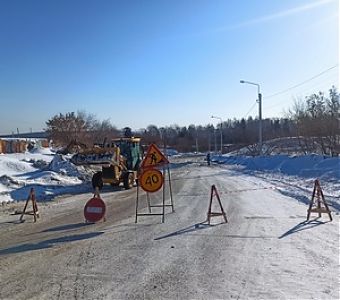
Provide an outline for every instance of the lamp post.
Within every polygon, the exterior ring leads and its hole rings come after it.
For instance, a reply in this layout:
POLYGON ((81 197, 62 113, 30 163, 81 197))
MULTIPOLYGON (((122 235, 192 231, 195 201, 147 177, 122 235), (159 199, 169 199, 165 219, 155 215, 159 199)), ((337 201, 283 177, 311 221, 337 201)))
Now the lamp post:
POLYGON ((261 156, 262 152, 262 95, 260 92, 260 85, 257 83, 247 81, 243 80, 240 80, 240 83, 248 84, 257 86, 258 90, 258 99, 257 101, 259 105, 259 153, 261 156))
POLYGON ((222 129, 222 118, 215 116, 211 116, 211 118, 218 119, 220 120, 220 146, 221 146, 220 148, 221 154, 222 156, 223 144, 222 129))
POLYGON ((215 154, 217 151, 216 136, 216 132, 215 128, 213 128, 214 138, 214 150, 215 154))
POLYGON ((196 150, 197 155, 198 153, 198 133, 196 125, 195 127, 195 131, 196 135, 195 138, 196 150))

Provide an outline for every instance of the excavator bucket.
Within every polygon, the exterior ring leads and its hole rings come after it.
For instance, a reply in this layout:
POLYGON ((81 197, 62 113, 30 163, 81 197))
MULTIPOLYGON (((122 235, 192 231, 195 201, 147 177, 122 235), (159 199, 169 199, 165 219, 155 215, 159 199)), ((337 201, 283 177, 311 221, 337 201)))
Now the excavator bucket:
POLYGON ((115 165, 119 165, 119 148, 117 147, 109 149, 94 147, 96 148, 87 149, 72 156, 71 161, 73 163, 76 165, 108 165, 106 164, 115 165))

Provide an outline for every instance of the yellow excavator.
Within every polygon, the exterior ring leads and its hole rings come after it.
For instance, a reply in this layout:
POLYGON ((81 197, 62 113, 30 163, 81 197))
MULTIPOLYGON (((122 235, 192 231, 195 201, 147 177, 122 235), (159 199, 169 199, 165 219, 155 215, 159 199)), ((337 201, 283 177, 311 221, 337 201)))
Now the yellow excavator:
POLYGON ((142 158, 141 138, 137 137, 125 137, 123 138, 115 138, 108 142, 104 141, 104 143, 91 148, 81 150, 71 158, 71 162, 77 165, 101 165, 102 170, 95 173, 92 178, 92 183, 93 189, 97 187, 100 189, 107 183, 113 186, 119 186, 121 182, 126 190, 132 188, 137 178, 137 174, 142 158))

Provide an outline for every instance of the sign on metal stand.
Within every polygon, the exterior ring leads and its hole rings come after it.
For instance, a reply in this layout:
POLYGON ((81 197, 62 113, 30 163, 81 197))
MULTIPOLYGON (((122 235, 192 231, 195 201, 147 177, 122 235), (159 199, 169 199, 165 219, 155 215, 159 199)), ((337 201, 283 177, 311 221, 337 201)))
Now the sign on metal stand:
POLYGON ((158 167, 170 164, 168 160, 164 155, 158 148, 155 144, 151 144, 149 147, 144 159, 143 160, 141 164, 141 169, 147 169, 155 167, 158 167))
POLYGON ((144 171, 143 172, 140 177, 140 181, 141 187, 144 191, 152 193, 157 191, 163 186, 164 182, 164 180, 162 172, 156 169, 148 169, 144 171))
POLYGON ((158 215, 162 216, 162 223, 164 223, 165 215, 165 207, 171 207, 174 213, 173 199, 172 194, 171 179, 168 159, 165 157, 155 144, 151 144, 148 149, 147 153, 141 164, 141 173, 137 181, 136 211, 135 220, 136 224, 139 216, 153 216, 158 215), (148 211, 150 212, 146 213, 138 213, 139 200, 140 194, 139 189, 140 187, 146 192, 148 211), (160 190, 163 187, 162 194, 162 204, 156 205, 151 205, 150 200, 150 193, 154 193, 160 190), (168 173, 168 177, 170 197, 170 204, 165 204, 165 179, 166 173, 168 173), (153 213, 151 208, 157 208, 155 207, 162 208, 162 213, 153 213), (163 167, 162 172, 157 168, 163 167))
POLYGON ((100 188, 96 187, 94 195, 86 204, 84 208, 84 212, 85 222, 87 222, 94 223, 100 221, 102 218, 105 222, 106 220, 105 218, 106 206, 104 202, 101 198, 99 193, 99 189, 100 188))

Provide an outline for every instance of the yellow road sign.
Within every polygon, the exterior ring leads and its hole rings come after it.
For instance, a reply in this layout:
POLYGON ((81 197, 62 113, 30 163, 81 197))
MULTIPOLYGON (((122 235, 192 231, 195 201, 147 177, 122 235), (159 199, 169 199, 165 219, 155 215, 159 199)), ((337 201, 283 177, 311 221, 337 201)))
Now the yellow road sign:
POLYGON ((140 177, 140 182, 142 189, 146 191, 147 192, 155 192, 159 190, 162 186, 164 181, 162 173, 158 170, 154 169, 148 169, 143 172, 140 177))
POLYGON ((141 164, 141 168, 143 169, 155 167, 167 164, 169 163, 168 159, 165 157, 155 144, 151 144, 149 147, 145 157, 142 162, 141 164))

